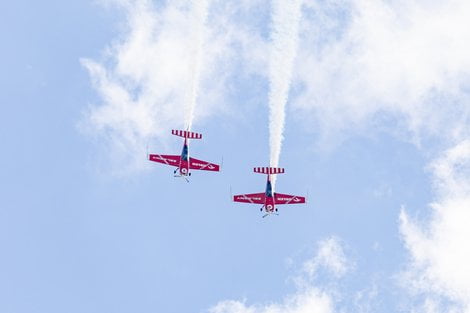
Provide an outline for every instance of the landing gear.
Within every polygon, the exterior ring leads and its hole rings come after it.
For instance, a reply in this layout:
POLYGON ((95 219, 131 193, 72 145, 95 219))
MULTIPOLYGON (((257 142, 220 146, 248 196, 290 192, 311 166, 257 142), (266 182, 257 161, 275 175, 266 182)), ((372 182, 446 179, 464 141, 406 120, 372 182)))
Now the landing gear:
POLYGON ((177 170, 176 168, 174 171, 174 174, 176 174, 177 170))
POLYGON ((189 176, 191 176, 191 173, 189 173, 189 176))

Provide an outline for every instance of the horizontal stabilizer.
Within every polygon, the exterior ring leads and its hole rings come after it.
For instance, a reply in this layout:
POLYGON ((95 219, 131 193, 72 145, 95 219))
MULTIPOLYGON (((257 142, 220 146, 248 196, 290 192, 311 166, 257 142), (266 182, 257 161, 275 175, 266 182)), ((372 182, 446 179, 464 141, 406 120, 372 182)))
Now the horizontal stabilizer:
POLYGON ((189 131, 179 130, 172 130, 172 134, 178 136, 185 138, 192 139, 202 139, 202 134, 189 131))
POLYGON ((266 167, 255 167, 254 170, 255 173, 270 174, 281 174, 285 172, 284 168, 266 167))

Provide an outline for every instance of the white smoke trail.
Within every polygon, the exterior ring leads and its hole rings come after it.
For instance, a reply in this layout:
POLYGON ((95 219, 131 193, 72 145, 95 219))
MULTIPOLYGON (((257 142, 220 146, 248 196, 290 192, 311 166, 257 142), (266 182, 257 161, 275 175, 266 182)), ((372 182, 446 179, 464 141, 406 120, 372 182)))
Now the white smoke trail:
MULTIPOLYGON (((283 138, 285 115, 285 107, 287 100, 292 77, 292 69, 298 43, 298 31, 301 14, 301 10, 302 0, 273 0, 272 5, 272 15, 271 50, 269 75, 270 81, 269 101, 270 113, 269 120, 270 142, 270 166, 274 167, 278 167, 283 138)), ((275 185, 275 176, 273 180, 273 185, 275 185)))
POLYGON ((199 90, 203 58, 204 41, 206 33, 206 28, 205 24, 207 19, 208 12, 209 0, 192 0, 191 24, 191 30, 190 28, 191 36, 190 57, 192 58, 190 62, 190 73, 188 91, 185 106, 185 128, 189 130, 191 129, 194 117, 195 106, 196 106, 199 90))

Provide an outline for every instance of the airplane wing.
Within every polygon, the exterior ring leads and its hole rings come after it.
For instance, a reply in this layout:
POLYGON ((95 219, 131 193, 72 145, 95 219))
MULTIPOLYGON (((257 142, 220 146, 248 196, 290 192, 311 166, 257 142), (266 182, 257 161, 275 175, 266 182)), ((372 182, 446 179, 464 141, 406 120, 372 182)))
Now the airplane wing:
POLYGON ((214 171, 218 171, 220 170, 220 166, 216 164, 200 160, 193 158, 190 157, 189 160, 189 168, 192 169, 197 170, 214 171))
POLYGON ((181 157, 178 155, 165 155, 153 154, 149 154, 149 160, 152 161, 165 164, 167 165, 174 166, 178 167, 180 163, 181 157))
POLYGON ((297 204, 306 203, 306 201, 305 197, 298 196, 285 194, 275 193, 274 196, 274 200, 275 204, 281 205, 284 204, 297 204))
POLYGON ((255 193, 251 194, 235 195, 233 198, 234 203, 235 202, 239 202, 257 204, 264 204, 265 198, 265 193, 255 193))

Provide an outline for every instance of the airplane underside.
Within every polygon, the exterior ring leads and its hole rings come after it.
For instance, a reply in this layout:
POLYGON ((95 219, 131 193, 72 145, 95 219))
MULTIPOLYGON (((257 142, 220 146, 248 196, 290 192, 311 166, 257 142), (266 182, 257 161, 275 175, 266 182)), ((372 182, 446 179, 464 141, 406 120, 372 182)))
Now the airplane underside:
POLYGON ((172 130, 172 134, 184 138, 182 153, 178 155, 148 154, 148 159, 151 161, 171 166, 175 166, 177 168, 173 171, 174 177, 180 177, 184 178, 189 183, 188 177, 192 175, 191 174, 190 170, 196 170, 217 172, 220 171, 220 165, 195 158, 189 157, 189 139, 203 139, 201 134, 189 131, 176 130, 172 130))
POLYGON ((271 181, 271 175, 280 174, 284 173, 284 168, 262 167, 257 167, 253 169, 255 173, 265 174, 267 175, 266 188, 264 192, 257 193, 243 194, 233 196, 233 201, 238 202, 252 204, 262 204, 260 211, 265 213, 262 217, 264 218, 270 215, 278 215, 278 210, 277 205, 301 204, 306 202, 305 197, 274 192, 273 187, 271 181))

